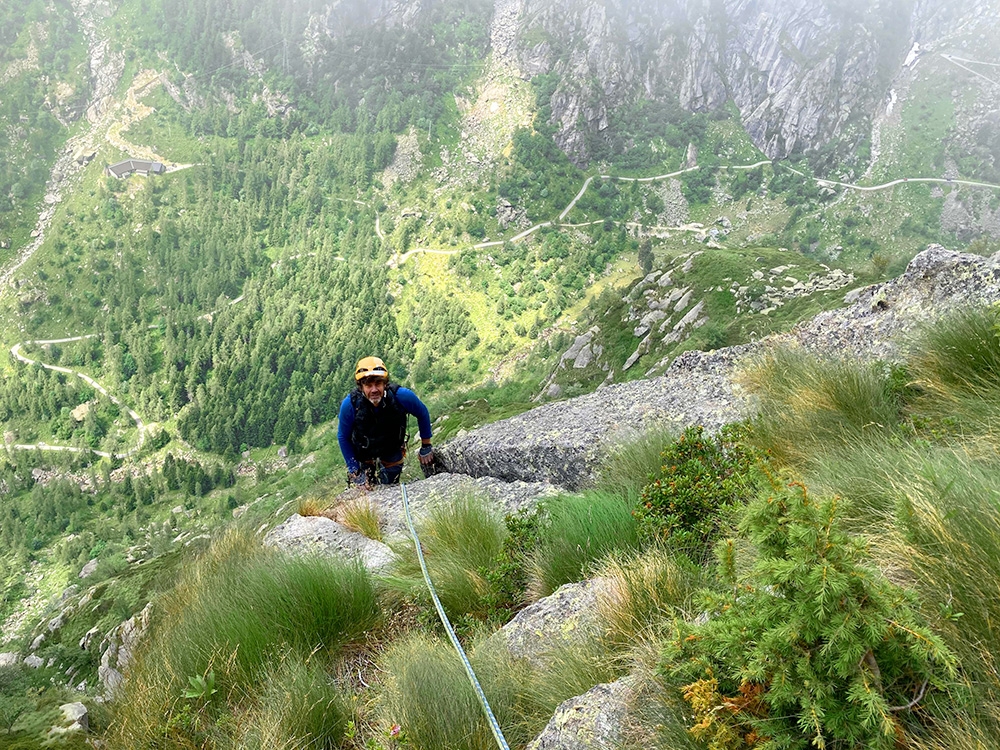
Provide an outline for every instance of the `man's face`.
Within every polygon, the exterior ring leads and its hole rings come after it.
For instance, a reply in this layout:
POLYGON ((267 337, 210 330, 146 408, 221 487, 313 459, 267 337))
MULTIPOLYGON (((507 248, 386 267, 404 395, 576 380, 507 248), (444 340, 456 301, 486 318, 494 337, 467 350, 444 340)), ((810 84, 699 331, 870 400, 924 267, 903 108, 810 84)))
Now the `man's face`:
POLYGON ((361 380, 361 387, 363 394, 372 405, 377 407, 383 399, 387 382, 383 378, 372 377, 361 380))

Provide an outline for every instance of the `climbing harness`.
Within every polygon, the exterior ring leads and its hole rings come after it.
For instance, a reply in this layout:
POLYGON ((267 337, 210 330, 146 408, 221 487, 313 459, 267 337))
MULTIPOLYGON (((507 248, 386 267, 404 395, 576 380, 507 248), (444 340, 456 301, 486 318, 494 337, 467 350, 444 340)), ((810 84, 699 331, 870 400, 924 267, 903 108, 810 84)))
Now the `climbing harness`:
POLYGON ((407 525, 413 540, 424 578, 438 614, 459 657, 462 662, 477 697, 483 709, 497 745, 502 750, 509 750, 509 746, 505 738, 465 652, 458 639, 439 599, 429 574, 418 535, 416 531, 410 511, 406 485, 401 482, 402 496, 407 525))

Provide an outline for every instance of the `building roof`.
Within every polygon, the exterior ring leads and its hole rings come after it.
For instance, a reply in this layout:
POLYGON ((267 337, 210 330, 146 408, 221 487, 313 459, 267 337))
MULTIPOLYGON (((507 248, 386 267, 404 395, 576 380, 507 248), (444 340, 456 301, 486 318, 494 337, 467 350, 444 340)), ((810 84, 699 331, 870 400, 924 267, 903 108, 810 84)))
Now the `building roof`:
POLYGON ((128 159, 109 166, 107 170, 117 177, 123 177, 135 172, 141 172, 159 174, 165 172, 165 167, 161 162, 155 161, 135 159, 128 159))

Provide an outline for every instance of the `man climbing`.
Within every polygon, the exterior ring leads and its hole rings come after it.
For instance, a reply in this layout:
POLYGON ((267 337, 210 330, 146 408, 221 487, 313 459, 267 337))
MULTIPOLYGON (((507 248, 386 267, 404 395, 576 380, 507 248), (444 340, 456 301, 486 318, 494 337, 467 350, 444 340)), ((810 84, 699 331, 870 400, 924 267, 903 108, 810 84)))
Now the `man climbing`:
POLYGON ((398 483, 403 466, 408 414, 416 416, 422 444, 418 456, 425 475, 433 469, 434 455, 431 443, 431 424, 428 410, 413 391, 389 382, 389 373, 383 361, 379 357, 369 356, 358 361, 355 374, 356 386, 343 400, 339 412, 338 441, 347 466, 349 482, 356 485, 398 483))

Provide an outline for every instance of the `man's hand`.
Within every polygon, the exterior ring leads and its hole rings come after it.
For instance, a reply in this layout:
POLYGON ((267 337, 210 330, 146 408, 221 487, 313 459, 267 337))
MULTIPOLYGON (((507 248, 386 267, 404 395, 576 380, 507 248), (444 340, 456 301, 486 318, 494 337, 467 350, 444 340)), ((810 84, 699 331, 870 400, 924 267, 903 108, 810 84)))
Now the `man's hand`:
POLYGON ((356 487, 363 487, 367 485, 368 481, 367 473, 362 469, 355 473, 349 473, 348 476, 349 484, 356 487))
POLYGON ((433 463, 434 457, 432 445, 428 443, 422 445, 418 454, 418 458, 422 466, 427 466, 433 463))

